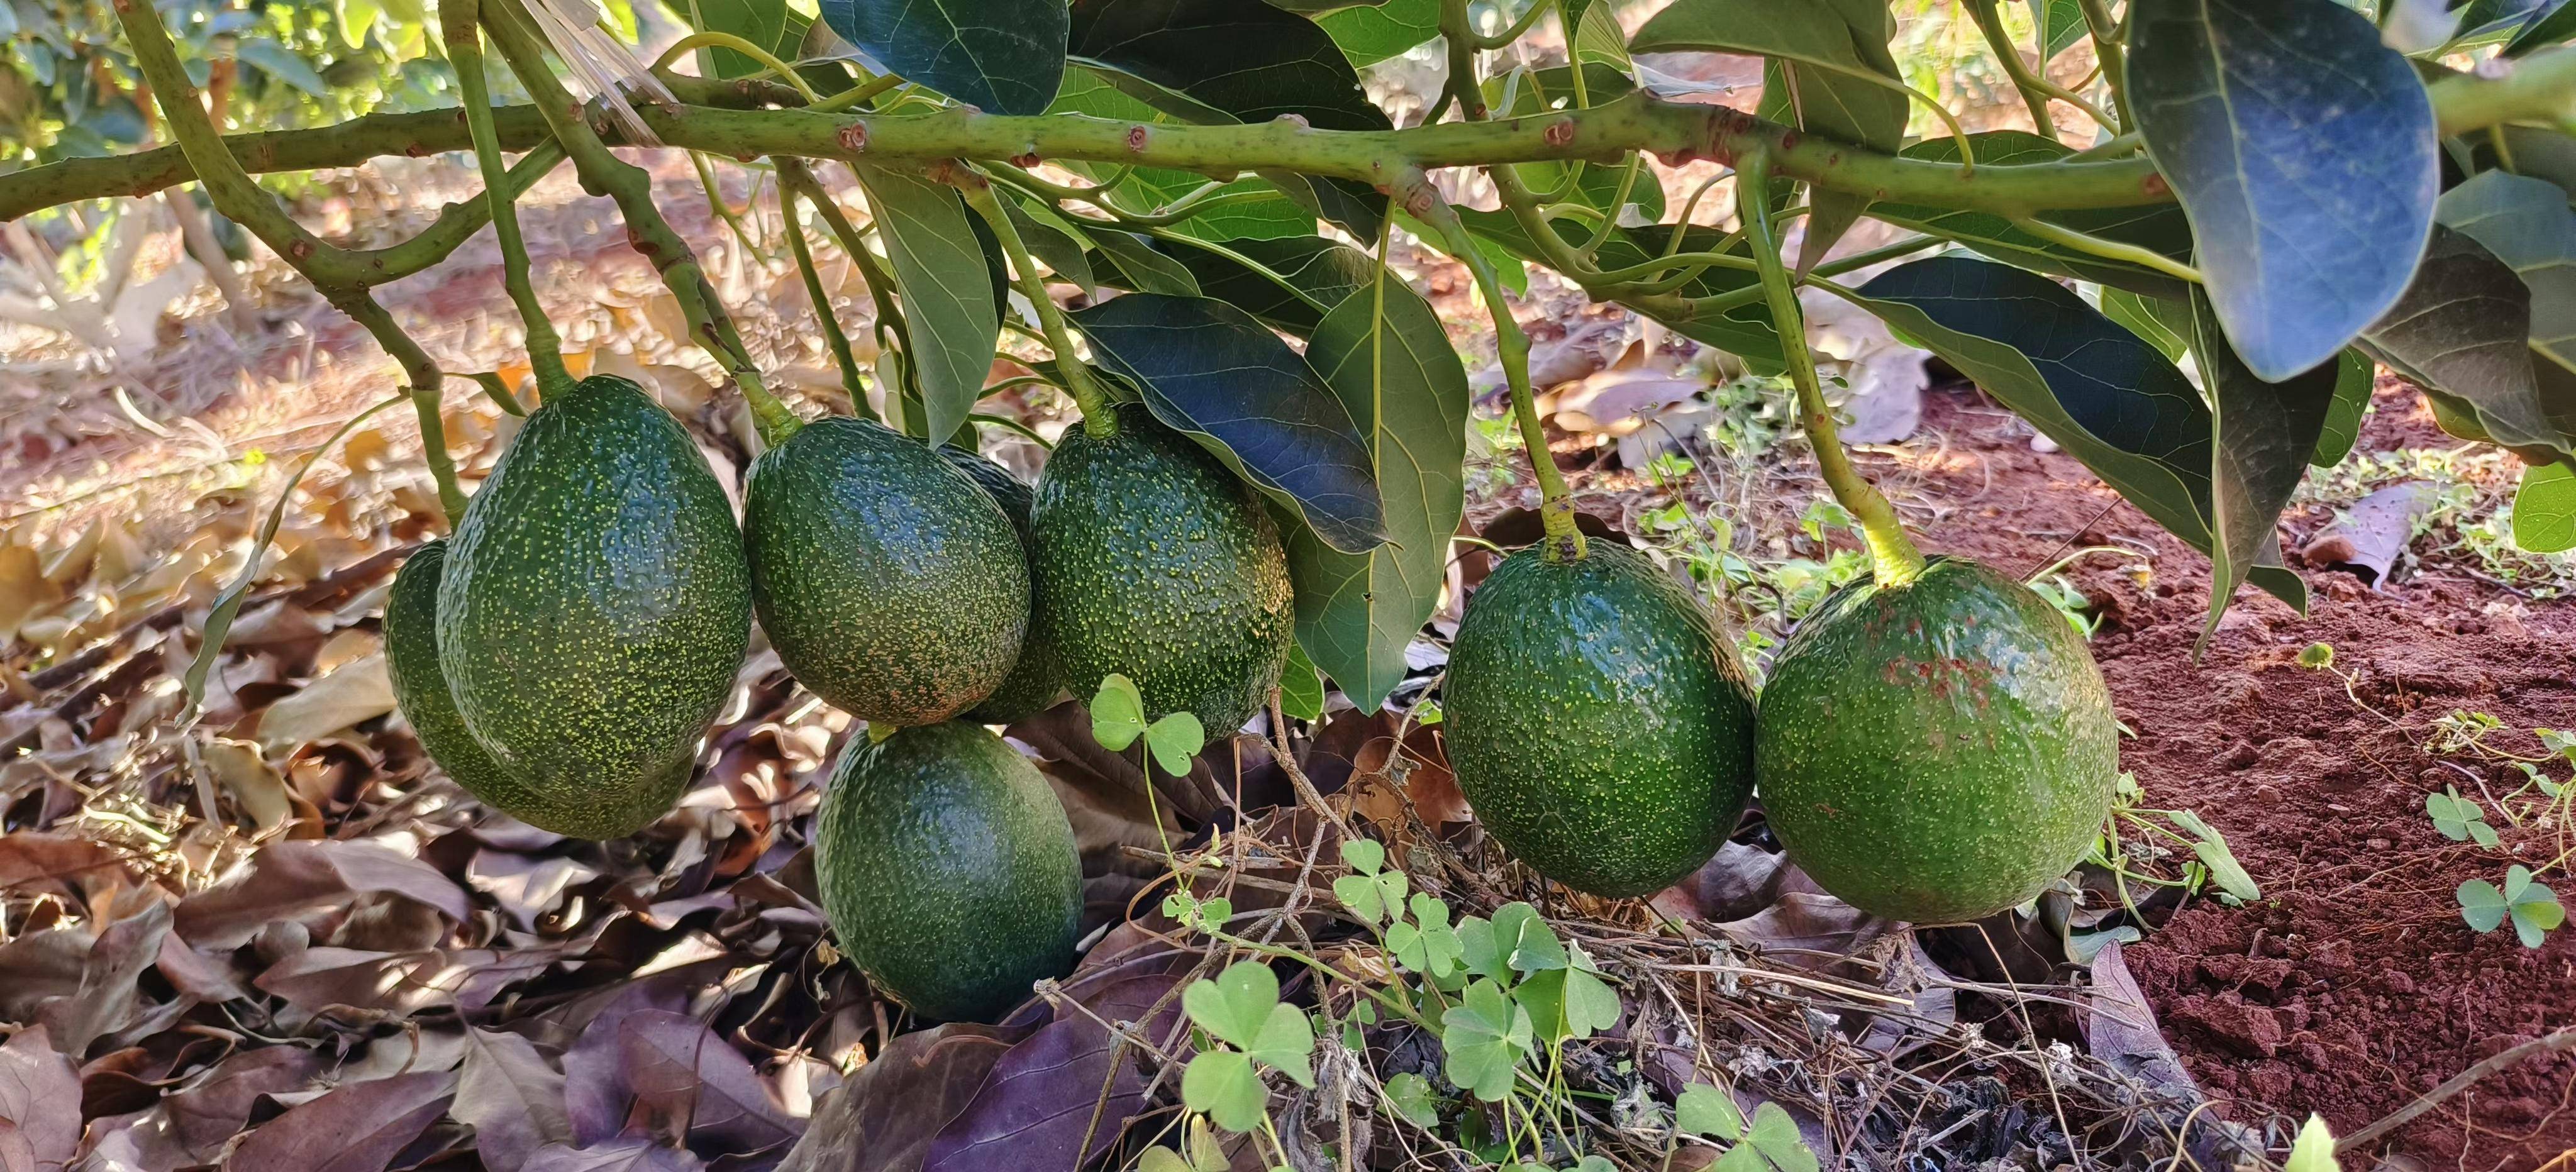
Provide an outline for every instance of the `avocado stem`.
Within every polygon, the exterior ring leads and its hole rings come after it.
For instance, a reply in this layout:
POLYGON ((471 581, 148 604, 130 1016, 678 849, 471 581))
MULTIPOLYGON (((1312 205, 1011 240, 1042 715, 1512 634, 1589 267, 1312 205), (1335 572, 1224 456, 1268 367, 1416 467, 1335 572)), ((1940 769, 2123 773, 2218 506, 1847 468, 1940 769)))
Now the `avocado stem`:
POLYGON ((1446 250, 1470 269, 1494 324, 1498 356, 1505 375, 1516 425, 1542 494, 1540 512, 1545 544, 1544 557, 1551 562, 1573 562, 1585 556, 1586 548, 1563 477, 1548 449, 1529 374, 1529 340, 1511 311, 1493 264, 1479 249, 1459 217, 1417 167, 1408 167, 1395 190, 1400 203, 1440 233, 1446 250))
POLYGON ((532 286, 532 269, 516 211, 492 111, 481 37, 479 0, 443 0, 439 7, 442 36, 462 89, 462 107, 489 204, 489 216, 504 260, 502 276, 507 293, 522 318, 527 352, 542 398, 553 398, 574 383, 561 354, 560 340, 532 286))
POLYGON ((1082 412, 1085 433, 1094 439, 1106 440, 1118 434, 1112 401, 1079 357, 1063 314, 1047 294, 1036 262, 984 175, 967 168, 952 168, 946 177, 960 189, 969 205, 987 222, 1008 258, 1014 277, 1014 286, 1029 301, 1056 359, 1057 371, 1082 412))
POLYGON ((1776 227, 1766 198, 1769 163, 1767 152, 1755 151, 1739 159, 1737 170, 1739 207, 1800 408, 1801 420, 1823 477, 1834 498, 1858 521, 1871 554, 1876 584, 1883 587, 1901 586, 1919 577, 1928 563, 1905 532, 1891 504, 1853 467, 1840 440, 1834 412, 1824 396, 1807 339, 1795 283, 1782 260, 1776 227))

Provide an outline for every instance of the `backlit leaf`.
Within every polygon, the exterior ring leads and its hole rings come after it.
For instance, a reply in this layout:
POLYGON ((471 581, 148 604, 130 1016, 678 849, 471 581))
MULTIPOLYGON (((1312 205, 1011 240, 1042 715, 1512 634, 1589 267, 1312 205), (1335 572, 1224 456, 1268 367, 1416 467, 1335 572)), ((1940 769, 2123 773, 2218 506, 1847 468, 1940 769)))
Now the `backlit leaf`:
POLYGON ((2529 553, 2554 553, 2576 548, 2576 467, 2565 461, 2527 468, 2515 497, 2511 522, 2515 544, 2529 553))
POLYGON ((2196 291, 2192 297, 2196 352, 2212 406, 2216 443, 2212 479, 2212 504, 2216 536, 2212 547, 2213 579, 2209 611, 2200 646, 2214 633, 2237 588, 2268 545, 2277 545, 2277 520, 2307 470, 2335 396, 2339 363, 2331 357, 2313 368, 2277 383, 2256 376, 2224 341, 2211 302, 2196 291))
POLYGON ((922 389, 929 436, 944 438, 953 435, 971 413, 992 364, 999 328, 999 312, 983 247, 957 192, 918 173, 854 162, 886 247, 910 328, 913 363, 922 389))

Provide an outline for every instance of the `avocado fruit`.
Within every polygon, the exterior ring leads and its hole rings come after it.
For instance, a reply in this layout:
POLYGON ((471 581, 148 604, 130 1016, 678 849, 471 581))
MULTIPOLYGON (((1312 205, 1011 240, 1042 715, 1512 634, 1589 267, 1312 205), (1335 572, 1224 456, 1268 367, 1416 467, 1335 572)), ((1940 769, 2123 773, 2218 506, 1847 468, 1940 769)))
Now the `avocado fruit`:
POLYGON ((1596 537, 1579 558, 1552 561, 1537 547, 1506 557, 1472 596, 1456 632, 1443 691, 1444 737, 1456 779, 1489 834, 1549 879, 1597 896, 1622 897, 1650 894, 1684 878, 1710 859, 1735 828, 1753 789, 1754 696, 1701 602, 1642 552, 1596 537))
POLYGON ((448 546, 444 538, 427 542, 409 556, 396 575, 385 605, 382 629, 387 668, 398 707, 427 754, 452 779, 482 802, 518 817, 520 811, 541 808, 525 785, 500 767, 475 738, 458 711, 439 662, 437 642, 437 597, 448 546))
POLYGON ((1766 817, 1791 858, 1827 891, 1865 912, 1921 924, 1961 924, 2022 904, 2077 864, 2108 816, 2117 783, 2117 728, 2106 686, 2086 644, 2059 612, 2020 582, 1972 561, 1943 559, 1902 585, 1854 584, 1830 598, 1787 639, 1772 663, 1757 727, 1756 758, 1766 817))
POLYGON ((810 423, 754 461, 746 494, 743 533, 757 618, 785 665, 809 691, 872 725, 910 726, 941 722, 984 700, 1004 680, 1018 656, 1030 611, 1026 557, 1011 521, 992 497, 928 444, 871 421, 837 416, 810 423))
POLYGON ((1082 874, 1072 827, 1053 790, 1027 759, 982 725, 956 721, 899 730, 880 743, 853 735, 835 766, 816 824, 813 859, 819 895, 840 947, 880 991, 925 1017, 955 1021, 994 1021, 1028 996, 1035 980, 1064 976, 1073 966, 1082 913, 1082 874))
POLYGON ((1294 639, 1292 589, 1277 528, 1255 492, 1193 441, 1132 405, 1118 410, 1116 434, 1103 438, 1078 429, 1065 434, 1042 471, 1033 504, 1031 560, 1039 629, 1056 650, 1074 694, 1087 699, 1110 673, 1124 674, 1138 685, 1150 720, 1174 711, 1193 712, 1210 738, 1223 738, 1243 726, 1279 680, 1294 639))
MULTIPOLYGON (((1033 614, 1012 670, 984 701, 962 714, 965 719, 984 724, 1008 724, 1033 716, 1054 705, 1066 690, 1062 667, 1033 614)), ((1000 464, 968 448, 952 444, 941 446, 940 454, 990 495, 1011 521, 1024 550, 1029 546, 1029 526, 1034 497, 1033 489, 1000 464)))
POLYGON ((594 375, 533 411, 466 511, 449 542, 436 602, 438 661, 464 725, 502 771, 524 784, 528 802, 508 812, 540 828, 578 837, 609 838, 631 833, 668 811, 692 772, 698 744, 733 686, 747 649, 752 606, 740 532, 723 488, 682 426, 630 381, 594 375))

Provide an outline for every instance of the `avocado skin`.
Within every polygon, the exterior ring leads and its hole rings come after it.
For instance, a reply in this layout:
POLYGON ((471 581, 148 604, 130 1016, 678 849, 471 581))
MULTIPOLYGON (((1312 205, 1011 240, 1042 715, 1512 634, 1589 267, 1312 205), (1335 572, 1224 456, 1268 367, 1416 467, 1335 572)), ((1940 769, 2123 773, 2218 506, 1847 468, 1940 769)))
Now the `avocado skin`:
POLYGON ((1536 547, 1507 557, 1472 596, 1456 633, 1443 692, 1445 740, 1455 776, 1483 826, 1511 852, 1551 879, 1593 895, 1623 897, 1654 893, 1692 873, 1716 852, 1736 826, 1753 788, 1754 697, 1701 603, 1643 554, 1613 541, 1594 539, 1577 561, 1550 563, 1536 547))
MULTIPOLYGON (((1066 691, 1063 670, 1052 645, 1045 638, 1034 613, 1011 671, 983 702, 964 712, 963 718, 982 724, 1011 724, 1052 707, 1066 691)), ((953 444, 940 447, 939 454, 986 491, 1010 519, 1024 551, 1030 544, 1029 524, 1034 498, 1033 489, 1001 465, 974 451, 953 444)))
POLYGON ((530 806, 510 812, 538 827, 577 837, 608 838, 630 834, 668 811, 692 772, 698 742, 733 686, 747 648, 752 607, 740 535, 722 487, 681 426, 626 379, 594 375, 535 411, 472 501, 450 541, 437 599, 439 663, 464 724, 501 769, 524 782, 530 806))
POLYGON ((1009 519, 991 498, 928 445, 871 421, 842 417, 811 422, 754 462, 745 504, 744 539, 757 617, 783 662, 805 687, 846 712, 872 723, 908 726, 940 722, 985 699, 1011 670, 1028 622, 1029 590, 1025 555, 1009 519))
POLYGON ((424 749, 446 774, 479 800, 525 821, 524 811, 544 812, 542 806, 524 783, 503 770, 475 738, 458 711, 439 663, 437 641, 437 595, 446 559, 447 539, 429 540, 406 560, 395 577, 386 602, 382 628, 388 670, 398 707, 424 749))
POLYGON ((841 948, 878 989, 918 1013, 945 1021, 992 1021, 1026 998, 1034 981, 1065 975, 1074 964, 1082 910, 1082 875, 1072 828, 1054 792, 1027 759, 981 725, 957 721, 899 730, 880 744, 854 735, 837 763, 817 821, 813 861, 822 902, 841 948))
POLYGON ((1786 642, 1772 664, 1757 730, 1757 763, 1767 818, 1792 859, 1828 891, 1863 911, 1925 925, 1972 921, 2028 901, 2079 861, 2110 811, 2118 769, 2116 723, 2104 681, 2086 645, 2060 614, 2027 587, 1981 564, 1939 560, 1905 586, 1854 585, 1827 601, 1786 642))
POLYGON ((1138 685, 1150 720, 1173 711, 1192 711, 1212 740, 1232 734, 1265 704, 1284 667, 1294 637, 1292 589, 1277 528, 1253 491, 1190 439, 1132 406, 1119 410, 1117 434, 1105 440, 1068 430, 1044 468, 1033 503, 1031 561, 1040 629, 1057 650, 1075 696, 1089 698, 1109 673, 1125 674, 1138 685))

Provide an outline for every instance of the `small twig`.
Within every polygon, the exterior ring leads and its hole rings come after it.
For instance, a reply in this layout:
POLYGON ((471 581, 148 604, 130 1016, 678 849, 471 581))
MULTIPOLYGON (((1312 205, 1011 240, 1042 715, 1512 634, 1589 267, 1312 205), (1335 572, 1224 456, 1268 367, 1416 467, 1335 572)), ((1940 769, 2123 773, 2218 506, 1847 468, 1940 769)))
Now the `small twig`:
POLYGON ((2576 1027, 2565 1027, 2544 1036, 2511 1047, 2476 1063, 2397 1110, 2337 1141, 2335 1151, 2338 1156, 2350 1153, 2408 1123, 2488 1076, 2510 1067, 2535 1054, 2576 1049, 2576 1027))

